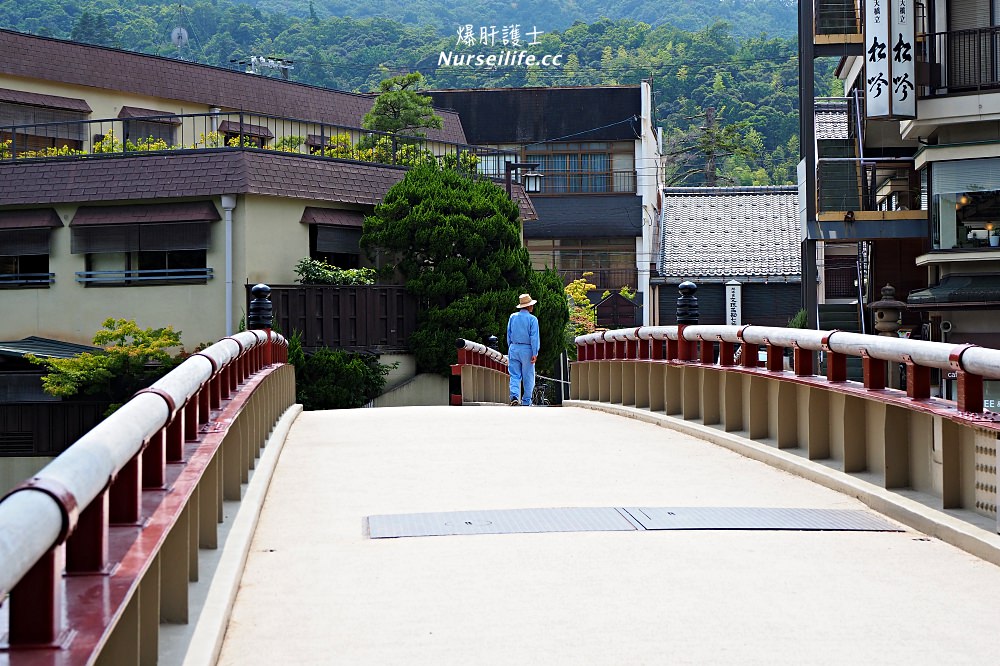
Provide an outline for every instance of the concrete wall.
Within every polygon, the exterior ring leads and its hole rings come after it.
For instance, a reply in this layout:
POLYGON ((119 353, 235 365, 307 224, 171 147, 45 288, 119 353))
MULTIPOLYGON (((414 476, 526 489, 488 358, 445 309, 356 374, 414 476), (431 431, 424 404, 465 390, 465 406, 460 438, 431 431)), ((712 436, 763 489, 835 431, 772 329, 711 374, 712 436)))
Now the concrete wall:
POLYGON ((421 374, 385 393, 373 401, 373 407, 429 406, 449 405, 449 382, 447 378, 434 374, 421 374))
POLYGON ((0 498, 19 483, 33 476, 53 459, 49 457, 0 457, 0 498))

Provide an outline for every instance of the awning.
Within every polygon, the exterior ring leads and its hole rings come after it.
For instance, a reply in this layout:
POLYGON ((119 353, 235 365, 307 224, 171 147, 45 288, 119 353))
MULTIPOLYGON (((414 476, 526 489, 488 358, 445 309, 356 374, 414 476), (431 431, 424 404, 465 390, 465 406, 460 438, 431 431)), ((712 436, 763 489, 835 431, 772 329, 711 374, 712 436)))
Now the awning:
POLYGON ((980 274, 971 275, 949 275, 943 278, 939 284, 926 289, 911 291, 907 298, 907 309, 926 310, 961 309, 1000 309, 1000 275, 980 274))
POLYGON ((269 139, 274 137, 273 133, 266 127, 258 125, 228 121, 223 121, 219 126, 219 132, 226 134, 240 134, 252 137, 268 138, 269 139))
POLYGON ((0 88, 0 102, 18 104, 86 113, 91 113, 92 109, 84 99, 72 98, 0 88))
POLYGON ((359 211, 344 210, 313 207, 306 207, 300 222, 307 224, 314 224, 347 227, 361 228, 363 225, 365 214, 359 211))
POLYGON ((126 106, 122 106, 117 118, 130 119, 143 119, 149 122, 154 122, 175 125, 181 125, 181 119, 172 114, 174 112, 147 109, 138 107, 126 106))
POLYGON ((212 201, 197 201, 195 202, 179 202, 160 204, 143 204, 119 206, 83 206, 78 209, 70 225, 76 227, 98 225, 197 222, 206 222, 219 221, 221 217, 212 201))
POLYGON ((55 209, 49 208, 0 211, 0 229, 54 228, 64 226, 55 209))

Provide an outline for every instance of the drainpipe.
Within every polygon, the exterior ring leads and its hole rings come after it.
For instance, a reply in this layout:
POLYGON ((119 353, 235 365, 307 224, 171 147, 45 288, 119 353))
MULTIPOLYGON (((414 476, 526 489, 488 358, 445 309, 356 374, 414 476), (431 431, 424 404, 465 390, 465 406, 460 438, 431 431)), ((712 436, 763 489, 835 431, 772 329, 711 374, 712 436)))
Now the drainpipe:
POLYGON ((210 107, 210 113, 213 116, 210 118, 211 124, 211 132, 218 132, 219 121, 218 119, 221 112, 221 108, 217 107, 210 107))
POLYGON ((226 283, 225 290, 225 324, 226 336, 233 335, 233 225, 233 212, 237 203, 236 195, 222 195, 221 201, 224 212, 225 236, 225 277, 226 283))

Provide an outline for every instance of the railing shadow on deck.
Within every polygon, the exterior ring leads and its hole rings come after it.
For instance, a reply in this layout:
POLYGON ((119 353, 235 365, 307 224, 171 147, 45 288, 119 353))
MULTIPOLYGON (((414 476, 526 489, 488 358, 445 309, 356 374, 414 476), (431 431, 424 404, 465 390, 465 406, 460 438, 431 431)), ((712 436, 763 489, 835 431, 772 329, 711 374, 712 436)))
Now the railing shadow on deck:
POLYGON ((156 663, 160 623, 187 623, 189 583, 198 580, 198 548, 216 549, 224 500, 237 500, 274 423, 295 401, 294 374, 287 362, 287 341, 271 331, 251 330, 228 337, 195 354, 150 387, 139 393, 39 472, 0 500, 0 635, 0 663, 12 663, 30 655, 31 663, 156 663))
POLYGON ((965 510, 971 522, 997 530, 997 438, 1000 431, 1000 414, 983 410, 983 379, 1000 379, 1000 351, 978 347, 853 333, 754 326, 683 325, 631 328, 595 333, 576 338, 578 360, 571 369, 571 399, 613 405, 695 422, 776 448, 796 451, 801 457, 897 492, 911 491, 934 500, 935 510, 965 510), (931 396, 931 370, 956 373, 959 398, 955 402, 931 396), (864 383, 846 381, 847 358, 862 358, 864 383), (813 375, 815 354, 825 354, 827 376, 813 375), (890 388, 899 366, 905 367, 906 389, 890 388), (792 350, 793 370, 786 370, 786 349, 792 350), (757 352, 766 349, 766 361, 762 366, 757 352))

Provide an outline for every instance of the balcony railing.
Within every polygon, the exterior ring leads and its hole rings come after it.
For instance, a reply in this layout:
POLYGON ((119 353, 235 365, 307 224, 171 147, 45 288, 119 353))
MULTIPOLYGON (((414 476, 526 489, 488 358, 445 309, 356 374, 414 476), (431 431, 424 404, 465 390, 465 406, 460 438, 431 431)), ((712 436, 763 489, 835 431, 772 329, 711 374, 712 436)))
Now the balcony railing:
POLYGON ((150 285, 168 283, 187 282, 202 283, 213 278, 213 268, 192 268, 116 270, 86 271, 76 272, 76 281, 87 285, 116 286, 146 284, 150 285))
POLYGON ((918 95, 925 97, 931 97, 945 94, 995 89, 1000 88, 1000 27, 995 26, 976 29, 925 34, 918 37, 918 95))
POLYGON ((618 171, 602 172, 561 170, 563 171, 544 170, 539 194, 585 194, 636 193, 636 173, 632 171, 618 171))
POLYGON ((859 19, 860 3, 855 0, 815 0, 814 30, 816 35, 855 35, 861 33, 861 23, 859 19))
POLYGON ((33 286, 46 287, 55 282, 55 273, 14 273, 12 274, 0 274, 0 288, 5 287, 29 287, 33 286))
POLYGON ((868 211, 921 210, 921 201, 919 187, 915 186, 913 162, 904 160, 895 161, 874 160, 851 158, 822 158, 817 161, 818 212, 841 211, 868 211))
POLYGON ((504 163, 519 161, 516 153, 489 148, 406 135, 372 131, 356 127, 333 125, 309 120, 241 112, 184 114, 0 126, 0 160, 77 159, 206 149, 247 149, 406 166, 435 161, 447 165, 463 167, 490 178, 504 178, 504 163))
POLYGON ((586 277, 588 282, 595 285, 597 290, 602 292, 606 290, 617 291, 625 286, 635 289, 638 284, 638 270, 634 267, 629 268, 610 268, 556 269, 567 285, 579 278, 585 273, 590 273, 586 277))

